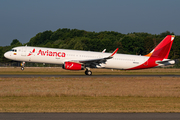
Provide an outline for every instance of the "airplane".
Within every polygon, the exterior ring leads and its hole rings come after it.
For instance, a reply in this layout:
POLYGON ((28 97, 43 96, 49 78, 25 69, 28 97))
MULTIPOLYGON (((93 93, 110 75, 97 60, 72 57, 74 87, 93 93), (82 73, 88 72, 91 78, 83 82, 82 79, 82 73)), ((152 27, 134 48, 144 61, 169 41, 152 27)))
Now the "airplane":
POLYGON ((40 47, 26 46, 28 45, 24 46, 15 47, 11 50, 5 53, 4 56, 9 59, 16 61, 22 61, 21 68, 21 70, 25 70, 24 69, 25 62, 47 63, 52 64, 61 64, 63 69, 70 70, 85 70, 85 75, 92 75, 90 68, 101 68, 110 69, 129 70, 144 69, 156 67, 158 66, 171 65, 175 64, 175 60, 168 59, 168 56, 173 42, 175 37, 174 35, 168 35, 148 54, 143 56, 141 55, 118 54, 117 55, 118 48, 112 53, 105 53, 106 49, 105 49, 101 52, 86 51, 78 50, 59 49, 51 48, 40 47))

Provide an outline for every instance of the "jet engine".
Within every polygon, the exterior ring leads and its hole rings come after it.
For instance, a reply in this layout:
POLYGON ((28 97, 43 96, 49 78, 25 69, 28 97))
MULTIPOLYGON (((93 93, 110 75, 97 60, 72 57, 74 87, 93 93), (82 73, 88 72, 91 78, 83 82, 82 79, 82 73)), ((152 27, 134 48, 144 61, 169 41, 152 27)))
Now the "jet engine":
POLYGON ((84 70, 84 68, 85 68, 83 64, 72 62, 65 62, 62 66, 63 69, 70 70, 84 70))

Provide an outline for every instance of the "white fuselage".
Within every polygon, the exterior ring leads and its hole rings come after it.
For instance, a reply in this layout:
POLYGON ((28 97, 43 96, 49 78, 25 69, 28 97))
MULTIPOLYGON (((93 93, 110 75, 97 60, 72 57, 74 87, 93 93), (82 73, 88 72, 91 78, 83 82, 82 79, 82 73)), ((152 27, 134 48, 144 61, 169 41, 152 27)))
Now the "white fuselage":
MULTIPOLYGON (((64 64, 64 62, 69 61, 90 60, 108 57, 109 56, 112 54, 110 53, 95 52, 87 51, 76 50, 58 49, 50 48, 36 47, 23 46, 19 47, 16 47, 12 49, 15 51, 9 51, 4 54, 5 57, 9 59, 17 61, 30 62, 44 63, 57 64, 64 64)), ((129 69, 143 64, 145 65, 149 64, 145 62, 149 59, 149 57, 137 55, 117 54, 115 54, 112 59, 108 59, 105 63, 101 63, 101 64, 96 66, 97 68, 101 68, 120 69, 129 69)))

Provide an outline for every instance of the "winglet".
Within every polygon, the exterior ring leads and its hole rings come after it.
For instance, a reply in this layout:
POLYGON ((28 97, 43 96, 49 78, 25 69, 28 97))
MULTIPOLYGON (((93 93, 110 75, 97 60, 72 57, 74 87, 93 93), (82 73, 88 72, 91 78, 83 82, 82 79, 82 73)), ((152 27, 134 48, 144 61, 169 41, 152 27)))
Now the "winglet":
POLYGON ((105 53, 106 49, 105 49, 101 52, 104 53, 105 53))
POLYGON ((119 48, 117 48, 111 55, 110 57, 111 57, 115 56, 113 55, 116 54, 119 48))

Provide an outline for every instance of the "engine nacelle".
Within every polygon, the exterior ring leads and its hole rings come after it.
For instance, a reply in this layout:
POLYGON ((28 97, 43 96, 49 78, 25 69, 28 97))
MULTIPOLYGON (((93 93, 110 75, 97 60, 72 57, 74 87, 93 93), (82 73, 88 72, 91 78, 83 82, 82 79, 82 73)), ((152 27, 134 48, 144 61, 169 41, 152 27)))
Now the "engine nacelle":
POLYGON ((72 70, 84 70, 84 68, 85 68, 83 64, 72 62, 65 62, 62 67, 63 69, 72 70))

